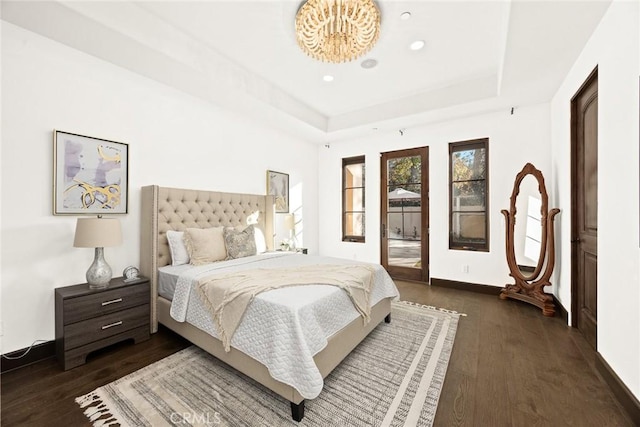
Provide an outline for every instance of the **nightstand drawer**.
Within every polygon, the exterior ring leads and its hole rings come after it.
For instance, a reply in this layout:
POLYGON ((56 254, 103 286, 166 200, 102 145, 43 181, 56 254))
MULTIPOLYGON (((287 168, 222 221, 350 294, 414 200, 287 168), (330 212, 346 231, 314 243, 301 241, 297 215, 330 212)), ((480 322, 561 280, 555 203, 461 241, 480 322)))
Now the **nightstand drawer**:
POLYGON ((84 320, 148 303, 149 301, 149 283, 133 286, 128 287, 126 286, 111 290, 81 296, 64 300, 64 324, 66 325, 78 322, 84 320))
POLYGON ((139 306, 68 325, 64 326, 64 349, 65 351, 127 331, 141 326, 148 325, 149 319, 149 304, 139 306))

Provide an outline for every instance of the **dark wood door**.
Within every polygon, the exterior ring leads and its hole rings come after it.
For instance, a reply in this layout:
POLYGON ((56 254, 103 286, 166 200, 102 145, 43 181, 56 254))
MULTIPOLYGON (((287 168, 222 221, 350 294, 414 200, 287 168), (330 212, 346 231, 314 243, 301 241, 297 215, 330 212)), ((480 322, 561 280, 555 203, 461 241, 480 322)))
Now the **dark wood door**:
POLYGON ((429 281, 428 255, 428 147, 417 148, 381 153, 381 263, 393 278, 425 282, 429 281))
POLYGON ((597 195, 598 159, 597 155, 598 143, 598 85, 596 68, 572 100, 572 265, 572 326, 577 327, 593 347, 597 349, 597 297, 598 293, 597 278, 597 213, 598 199, 597 195))

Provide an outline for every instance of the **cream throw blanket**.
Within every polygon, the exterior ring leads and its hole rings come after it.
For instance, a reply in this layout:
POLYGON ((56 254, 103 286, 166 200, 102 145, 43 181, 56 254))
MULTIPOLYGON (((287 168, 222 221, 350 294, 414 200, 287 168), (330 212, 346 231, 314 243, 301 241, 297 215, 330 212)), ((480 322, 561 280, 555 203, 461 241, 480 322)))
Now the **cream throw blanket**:
POLYGON ((230 342, 247 308, 255 296, 262 292, 290 286, 321 284, 337 286, 344 290, 349 296, 354 306, 363 318, 365 323, 368 323, 371 309, 369 299, 373 281, 374 271, 373 266, 361 265, 312 265, 286 269, 256 269, 228 274, 209 276, 197 282, 196 290, 213 317, 215 327, 226 351, 230 351, 230 342))

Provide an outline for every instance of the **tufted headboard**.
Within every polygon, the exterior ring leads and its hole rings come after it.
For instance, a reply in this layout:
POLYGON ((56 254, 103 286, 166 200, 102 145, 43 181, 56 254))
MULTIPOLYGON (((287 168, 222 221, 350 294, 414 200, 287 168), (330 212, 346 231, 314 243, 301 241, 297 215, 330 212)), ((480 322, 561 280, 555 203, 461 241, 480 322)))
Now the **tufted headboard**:
POLYGON ((268 250, 273 250, 273 231, 274 209, 273 196, 242 194, 170 188, 153 185, 142 187, 141 200, 141 225, 140 268, 143 275, 150 278, 151 286, 151 332, 157 332, 157 316, 156 311, 158 276, 158 268, 171 264, 170 252, 166 236, 168 230, 182 231, 187 228, 206 228, 222 226, 236 227, 242 225, 253 224, 263 232, 268 250))

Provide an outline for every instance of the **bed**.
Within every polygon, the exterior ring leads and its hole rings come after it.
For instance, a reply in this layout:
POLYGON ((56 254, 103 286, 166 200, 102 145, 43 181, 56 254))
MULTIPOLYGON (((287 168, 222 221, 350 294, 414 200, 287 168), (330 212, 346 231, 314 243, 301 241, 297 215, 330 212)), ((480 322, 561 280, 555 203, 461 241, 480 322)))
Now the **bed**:
MULTIPOLYGON (((288 379, 288 373, 275 370, 270 363, 240 343, 236 345, 236 336, 231 343, 231 350, 226 352, 222 342, 203 323, 185 321, 176 321, 171 313, 173 294, 166 287, 167 278, 174 277, 174 285, 189 275, 172 269, 170 252, 166 234, 169 230, 181 231, 187 228, 241 227, 251 223, 264 237, 267 253, 235 262, 242 264, 261 263, 275 265, 279 263, 309 264, 315 262, 311 256, 280 253, 274 251, 273 235, 274 213, 272 196, 242 194, 160 187, 155 185, 143 187, 141 197, 141 272, 151 280, 151 333, 157 332, 159 322, 219 359, 273 391, 290 402, 292 418, 299 422, 304 416, 305 396, 316 394, 288 379)), ((369 323, 365 323, 360 315, 334 330, 328 331, 324 343, 321 336, 319 347, 310 349, 309 357, 320 379, 324 378, 383 320, 390 322, 391 300, 397 296, 397 289, 390 291, 387 284, 384 291, 372 292, 372 304, 369 323)), ((244 336, 239 329, 252 320, 249 314, 250 306, 236 335, 244 336)), ((306 289, 313 288, 324 295, 336 293, 315 285, 306 289)), ((381 267, 376 273, 376 277, 384 275, 383 280, 391 280, 381 267)), ((281 355, 284 359, 283 366, 299 365, 281 355)), ((266 291, 260 304, 269 304, 270 300, 266 291)), ((303 329, 308 326, 303 318, 302 323, 296 326, 303 329)), ((278 298, 271 298, 271 303, 276 304, 278 298)), ((257 305, 258 296, 252 304, 257 305)), ((198 267, 205 270, 209 267, 198 267)))

